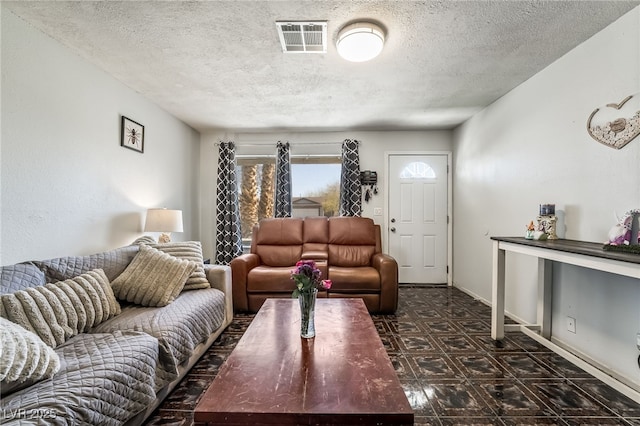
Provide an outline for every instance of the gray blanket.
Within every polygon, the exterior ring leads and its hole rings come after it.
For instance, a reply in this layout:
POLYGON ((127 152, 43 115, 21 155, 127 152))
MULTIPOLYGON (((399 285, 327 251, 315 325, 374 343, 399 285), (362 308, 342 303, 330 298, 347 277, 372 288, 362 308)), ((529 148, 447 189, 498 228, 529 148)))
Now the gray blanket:
MULTIPOLYGON (((224 293, 214 288, 184 292, 173 302, 162 308, 143 307, 123 304, 121 314, 104 322, 86 333, 75 336, 55 349, 61 360, 61 370, 52 377, 2 397, 0 401, 0 425, 119 425, 144 410, 155 401, 156 393, 177 377, 179 366, 185 364, 197 346, 204 341, 223 324, 225 315, 224 293)), ((0 268, 0 295, 54 281, 63 280, 97 268, 103 268, 108 278, 113 279, 122 271, 135 255, 139 247, 133 246, 91 256, 61 258, 0 268)))
POLYGON ((178 375, 178 367, 189 358, 198 344, 205 341, 211 334, 221 326, 224 320, 224 293, 216 289, 210 288, 181 293, 177 299, 165 307, 143 307, 136 305, 123 305, 121 314, 95 327, 91 332, 104 333, 124 329, 143 331, 157 338, 160 348, 159 359, 158 383, 173 380, 178 375))
POLYGON ((155 398, 155 372, 158 354, 157 339, 143 333, 118 331, 112 334, 80 334, 55 349, 61 360, 61 370, 50 379, 42 381, 0 399, 0 425, 99 425, 104 426, 119 425, 147 407, 155 398))

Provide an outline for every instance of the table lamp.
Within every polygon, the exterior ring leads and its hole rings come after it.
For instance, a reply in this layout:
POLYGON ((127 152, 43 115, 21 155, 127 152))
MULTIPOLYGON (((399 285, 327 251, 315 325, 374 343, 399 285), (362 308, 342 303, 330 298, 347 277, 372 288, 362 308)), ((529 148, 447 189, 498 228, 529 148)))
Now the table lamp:
POLYGON ((182 210, 169 210, 165 208, 157 208, 155 209, 148 209, 147 212, 144 230, 146 232, 160 232, 162 233, 158 240, 159 243, 167 243, 171 241, 170 236, 170 232, 183 232, 182 210))

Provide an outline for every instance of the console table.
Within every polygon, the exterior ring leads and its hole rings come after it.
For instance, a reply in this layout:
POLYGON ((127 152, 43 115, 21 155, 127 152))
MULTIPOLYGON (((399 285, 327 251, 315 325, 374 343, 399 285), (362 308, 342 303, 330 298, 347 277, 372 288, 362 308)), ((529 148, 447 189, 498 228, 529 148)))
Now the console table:
POLYGON ((605 251, 599 243, 560 239, 543 241, 526 239, 522 237, 490 237, 493 241, 492 290, 492 312, 491 335, 496 342, 503 340, 505 331, 521 331, 553 350, 586 371, 640 403, 640 393, 623 384, 550 341, 551 335, 551 326, 552 266, 553 262, 559 262, 630 277, 640 279, 640 255, 621 252, 605 251), (512 252, 538 257, 538 282, 537 319, 535 324, 504 324, 505 304, 505 264, 506 252, 512 252))

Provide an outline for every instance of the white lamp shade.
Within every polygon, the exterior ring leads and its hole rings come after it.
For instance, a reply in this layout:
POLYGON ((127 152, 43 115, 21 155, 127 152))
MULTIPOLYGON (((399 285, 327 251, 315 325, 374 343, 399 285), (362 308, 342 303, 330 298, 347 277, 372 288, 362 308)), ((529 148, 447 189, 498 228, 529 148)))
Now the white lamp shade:
POLYGON ((182 210, 154 209, 149 209, 147 212, 144 231, 147 232, 183 232, 182 210))
POLYGON ((337 46, 337 50, 340 56, 348 61, 357 62, 362 62, 370 60, 374 58, 380 54, 384 45, 385 36, 381 27, 372 23, 362 22, 349 25, 343 28, 338 35, 337 46))

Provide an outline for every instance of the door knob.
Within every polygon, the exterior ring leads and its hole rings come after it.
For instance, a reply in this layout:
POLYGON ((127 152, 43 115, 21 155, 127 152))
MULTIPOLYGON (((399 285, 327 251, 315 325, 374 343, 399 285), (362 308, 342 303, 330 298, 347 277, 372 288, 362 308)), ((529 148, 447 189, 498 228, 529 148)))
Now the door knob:
POLYGON ((393 228, 390 228, 391 233, 392 232, 396 232, 396 228, 395 227, 391 227, 393 228))
POLYGON ((395 223, 396 219, 395 221, 395 218, 392 218, 391 221, 391 223, 395 223))

